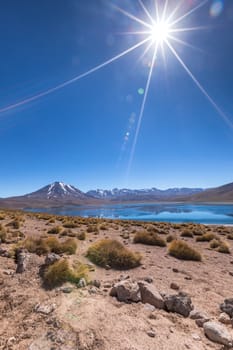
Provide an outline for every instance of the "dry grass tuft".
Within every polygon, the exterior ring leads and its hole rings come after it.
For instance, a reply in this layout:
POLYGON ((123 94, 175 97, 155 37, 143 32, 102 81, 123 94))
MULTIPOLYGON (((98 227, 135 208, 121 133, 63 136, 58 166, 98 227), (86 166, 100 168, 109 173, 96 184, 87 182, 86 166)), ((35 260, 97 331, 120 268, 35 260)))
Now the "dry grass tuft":
POLYGON ((123 244, 116 240, 104 239, 97 242, 90 246, 87 253, 87 257, 94 263, 100 266, 105 267, 108 265, 113 268, 118 269, 127 269, 134 268, 140 265, 141 258, 140 254, 133 252, 126 248, 125 248, 123 244))
POLYGON ((201 261, 202 259, 201 254, 193 248, 188 245, 185 241, 181 240, 176 240, 172 241, 169 247, 169 253, 170 255, 179 259, 186 260, 201 261))
POLYGON ((163 247, 167 246, 166 245, 166 241, 162 238, 155 232, 151 231, 150 232, 146 231, 139 231, 135 234, 134 239, 134 243, 140 243, 148 245, 153 245, 163 247))
POLYGON ((202 235, 203 236, 198 236, 196 239, 197 242, 209 242, 215 239, 218 239, 218 236, 215 234, 211 232, 209 232, 202 235))

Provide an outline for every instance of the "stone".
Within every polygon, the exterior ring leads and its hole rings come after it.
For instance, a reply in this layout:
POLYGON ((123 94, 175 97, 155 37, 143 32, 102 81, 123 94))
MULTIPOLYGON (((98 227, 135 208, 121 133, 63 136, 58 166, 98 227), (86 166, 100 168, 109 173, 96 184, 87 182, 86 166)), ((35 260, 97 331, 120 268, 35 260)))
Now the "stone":
POLYGON ((181 288, 178 286, 179 285, 173 282, 170 284, 170 288, 174 290, 178 290, 181 288))
POLYGON ((225 314, 226 313, 221 313, 218 318, 218 321, 222 323, 223 324, 227 325, 232 324, 232 320, 230 319, 229 315, 225 314))
POLYGON ((153 283, 153 278, 148 276, 144 278, 144 281, 148 283, 153 283))
POLYGON ((187 294, 181 292, 177 295, 174 295, 166 296, 164 300, 166 310, 170 312, 175 312, 185 317, 188 317, 190 313, 193 309, 193 307, 191 299, 187 294))
POLYGON ((47 255, 45 259, 45 265, 47 266, 51 265, 60 259, 60 256, 54 253, 51 253, 47 254, 47 255))
POLYGON ((163 298, 154 285, 148 283, 144 281, 139 281, 138 283, 140 290, 142 303, 147 303, 159 309, 164 309, 164 300, 163 298))
POLYGON ((101 282, 98 280, 93 280, 92 283, 93 286, 99 288, 101 287, 101 282))
POLYGON ((0 256, 8 258, 10 258, 10 254, 6 249, 2 248, 0 248, 0 256))
POLYGON ((144 310, 152 312, 154 312, 156 308, 152 305, 148 303, 147 302, 144 306, 144 310))
POLYGON ((86 282, 85 278, 81 278, 78 283, 78 285, 77 283, 78 288, 83 288, 87 286, 87 282, 86 282))
POLYGON ((153 338, 157 335, 156 334, 154 331, 150 330, 147 332, 147 335, 153 338))
POLYGON ((200 341, 201 339, 201 338, 198 334, 194 333, 193 335, 192 333, 192 339, 196 341, 200 341))
POLYGON ((16 255, 17 266, 16 269, 16 273, 22 273, 26 271, 28 264, 30 255, 27 250, 21 248, 17 250, 16 255))
POLYGON ((172 268, 172 270, 174 273, 178 273, 180 271, 176 268, 172 268))
POLYGON ((130 280, 125 280, 115 284, 112 288, 110 292, 110 296, 114 296, 115 297, 120 301, 128 303, 131 302, 139 302, 141 299, 140 291, 139 287, 137 283, 130 280))
POLYGON ((41 304, 39 303, 35 305, 34 310, 35 312, 40 313, 47 315, 51 313, 55 310, 56 306, 55 304, 41 304))
POLYGON ((204 332, 208 339, 214 342, 230 347, 233 345, 232 341, 232 337, 226 328, 226 327, 219 323, 213 321, 209 321, 204 324, 204 332))
POLYGON ((220 310, 224 312, 230 316, 230 318, 233 318, 233 298, 228 298, 230 299, 226 299, 225 298, 224 303, 220 304, 220 310))
POLYGON ((61 287, 60 289, 63 293, 67 294, 71 293, 74 289, 74 288, 67 286, 63 286, 65 287, 61 287))

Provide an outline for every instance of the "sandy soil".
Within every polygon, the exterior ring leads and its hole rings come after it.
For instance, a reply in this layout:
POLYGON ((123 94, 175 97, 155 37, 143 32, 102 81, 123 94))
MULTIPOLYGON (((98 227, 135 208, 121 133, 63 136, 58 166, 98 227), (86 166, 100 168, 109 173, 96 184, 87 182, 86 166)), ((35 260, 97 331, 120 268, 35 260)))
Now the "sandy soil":
MULTIPOLYGON (((97 288, 88 285, 84 288, 77 288, 73 285, 71 293, 64 293, 60 287, 52 290, 43 289, 39 269, 43 263, 45 257, 32 254, 27 271, 21 274, 15 274, 16 266, 13 258, 0 257, 0 350, 26 350, 56 350, 98 350, 148 350, 223 349, 223 347, 208 340, 205 336, 202 328, 198 327, 193 320, 173 313, 168 313, 162 310, 151 310, 148 306, 141 303, 124 304, 109 296, 110 287, 120 279, 129 277, 136 280, 152 277, 153 283, 161 293, 176 294, 170 287, 172 282, 177 283, 181 290, 188 293, 196 309, 200 310, 209 314, 211 318, 217 320, 220 313, 219 304, 223 302, 225 298, 233 297, 233 258, 231 254, 222 254, 209 248, 209 242, 196 242, 195 238, 184 238, 187 242, 198 250, 202 255, 202 262, 195 262, 179 260, 170 256, 166 247, 149 246, 133 243, 133 238, 136 231, 142 229, 143 224, 106 221, 104 230, 100 229, 104 222, 100 221, 98 234, 86 233, 86 239, 78 242, 78 248, 76 254, 68 258, 72 260, 78 260, 84 263, 90 263, 85 256, 87 250, 90 244, 102 238, 112 238, 120 240, 129 248, 142 254, 142 265, 137 268, 125 271, 108 270, 95 266, 89 274, 89 280, 95 279, 101 281, 101 287, 97 288), (47 314, 36 312, 34 307, 39 303, 45 305, 54 305, 54 310, 47 314), (148 336, 148 331, 154 331, 155 337, 148 336)), ((20 230, 25 236, 33 236, 46 235, 50 228, 58 225, 62 226, 61 217, 52 219, 47 216, 42 217, 38 215, 9 212, 1 212, 2 218, 0 224, 8 229, 9 238, 12 233, 20 230), (6 225, 16 217, 26 220, 21 222, 18 230, 6 225)), ((226 240, 233 252, 233 241, 226 238, 226 233, 233 232, 231 228, 214 226, 209 228, 226 240)), ((163 224, 164 238, 171 233, 179 237, 183 227, 178 229, 168 224, 163 224)), ((91 222, 87 219, 80 223, 78 227, 70 230, 71 234, 86 231, 91 222)), ((6 243, 0 243, 0 248, 10 250, 15 246, 17 239, 10 238, 6 243)), ((226 326, 232 334, 232 326, 226 326)))

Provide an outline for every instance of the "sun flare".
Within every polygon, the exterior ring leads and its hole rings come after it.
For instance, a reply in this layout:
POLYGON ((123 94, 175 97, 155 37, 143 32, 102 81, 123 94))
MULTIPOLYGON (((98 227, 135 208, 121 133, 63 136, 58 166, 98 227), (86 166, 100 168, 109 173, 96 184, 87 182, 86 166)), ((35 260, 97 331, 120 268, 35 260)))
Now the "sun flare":
POLYGON ((167 41, 169 37, 170 28, 169 24, 164 21, 160 21, 156 23, 152 26, 151 33, 151 38, 154 42, 158 42, 161 43, 167 41))

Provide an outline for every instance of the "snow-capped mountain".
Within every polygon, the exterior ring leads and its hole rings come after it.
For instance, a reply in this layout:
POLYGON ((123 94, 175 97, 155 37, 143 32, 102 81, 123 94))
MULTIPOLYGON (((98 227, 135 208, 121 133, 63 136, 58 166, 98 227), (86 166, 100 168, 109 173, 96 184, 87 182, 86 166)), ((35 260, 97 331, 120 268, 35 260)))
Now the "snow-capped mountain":
POLYGON ((62 182, 55 182, 53 183, 48 185, 32 193, 25 195, 25 197, 29 198, 48 199, 52 199, 56 200, 61 199, 67 200, 65 199, 84 199, 89 198, 86 194, 73 186, 62 182))
POLYGON ((136 199, 162 199, 178 197, 183 197, 191 195, 202 192, 204 190, 200 188, 173 188, 162 190, 156 188, 146 189, 138 189, 134 190, 130 189, 118 189, 116 188, 112 190, 104 190, 100 189, 88 191, 86 194, 97 199, 108 199, 112 200, 117 199, 131 200, 136 199))

